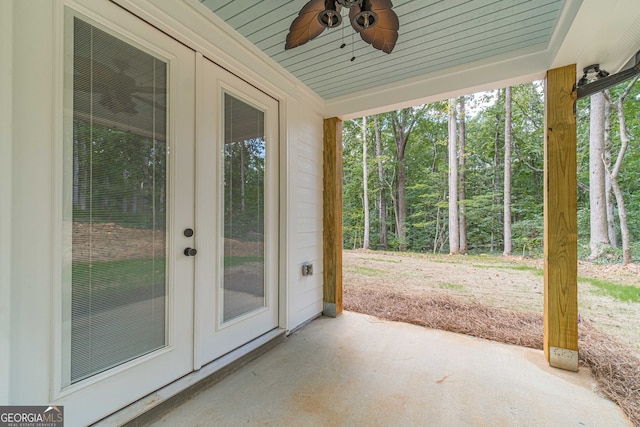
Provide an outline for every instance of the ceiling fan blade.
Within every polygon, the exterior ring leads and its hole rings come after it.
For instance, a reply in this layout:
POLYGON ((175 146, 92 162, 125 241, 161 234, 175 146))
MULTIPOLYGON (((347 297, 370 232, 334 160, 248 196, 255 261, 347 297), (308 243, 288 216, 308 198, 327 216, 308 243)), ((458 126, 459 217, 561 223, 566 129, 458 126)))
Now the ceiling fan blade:
POLYGON ((325 0, 311 0, 302 8, 298 15, 292 23, 286 38, 285 50, 291 49, 306 43, 318 36, 324 31, 325 27, 321 25, 318 19, 318 15, 325 10, 325 0))
POLYGON ((111 82, 115 82, 117 78, 117 72, 107 65, 92 59, 77 55, 74 55, 74 82, 76 89, 88 91, 90 90, 92 85, 97 88, 103 87, 111 82))
POLYGON ((160 86, 156 87, 139 85, 134 78, 128 75, 123 71, 116 71, 109 66, 98 61, 81 56, 75 54, 74 59, 74 89, 87 92, 102 93, 111 92, 115 90, 120 92, 135 93, 144 93, 162 95, 166 93, 166 88, 160 86))
POLYGON ((370 0, 371 7, 371 11, 377 14, 378 20, 376 25, 365 29, 358 29, 353 23, 354 18, 361 11, 360 7, 352 7, 350 10, 350 20, 355 31, 359 32, 361 37, 365 42, 370 44, 375 48, 381 50, 386 53, 390 53, 394 48, 398 38, 399 22, 398 16, 392 9, 393 5, 390 0, 370 0))

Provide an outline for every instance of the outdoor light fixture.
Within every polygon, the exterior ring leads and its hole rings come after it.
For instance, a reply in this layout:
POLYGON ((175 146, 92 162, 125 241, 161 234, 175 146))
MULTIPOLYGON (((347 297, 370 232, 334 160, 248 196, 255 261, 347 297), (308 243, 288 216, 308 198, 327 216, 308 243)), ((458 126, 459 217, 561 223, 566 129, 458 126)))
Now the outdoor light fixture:
POLYGON ((583 86, 587 84, 591 81, 597 80, 608 76, 609 74, 607 71, 600 69, 599 64, 595 64, 587 66, 583 70, 583 75, 577 84, 577 87, 583 86))
POLYGON ((599 64, 591 65, 583 69, 583 75, 576 84, 577 92, 577 98, 580 99, 609 88, 619 83, 634 77, 640 73, 640 50, 630 62, 635 61, 632 65, 615 74, 611 75, 605 70, 600 69, 599 64))
POLYGON ((374 48, 390 54, 396 43, 398 37, 399 21, 397 15, 392 9, 393 5, 391 0, 311 0, 302 8, 297 17, 292 23, 286 38, 285 50, 291 49, 306 43, 320 35, 327 28, 331 29, 340 26, 343 20, 341 12, 343 7, 349 8, 349 19, 353 28, 365 42, 371 44, 374 48))

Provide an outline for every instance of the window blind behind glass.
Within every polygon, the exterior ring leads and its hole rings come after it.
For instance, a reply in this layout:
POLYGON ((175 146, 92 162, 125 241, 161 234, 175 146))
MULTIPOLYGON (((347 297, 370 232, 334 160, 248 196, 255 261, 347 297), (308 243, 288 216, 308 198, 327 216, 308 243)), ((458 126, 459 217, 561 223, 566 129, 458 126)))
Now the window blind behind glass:
POLYGON ((167 149, 166 145, 167 101, 167 63, 75 17, 73 32, 73 151, 72 216, 71 319, 70 350, 71 383, 76 382, 160 348, 166 344, 166 307, 167 149))

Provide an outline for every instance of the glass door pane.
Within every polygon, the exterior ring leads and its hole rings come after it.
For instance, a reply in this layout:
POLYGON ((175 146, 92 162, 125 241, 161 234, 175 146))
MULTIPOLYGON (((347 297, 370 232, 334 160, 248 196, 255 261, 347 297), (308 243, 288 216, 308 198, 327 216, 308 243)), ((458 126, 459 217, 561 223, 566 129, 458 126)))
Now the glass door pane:
POLYGON ((65 129, 73 138, 65 148, 65 175, 70 182, 65 185, 65 199, 71 203, 64 216, 71 222, 71 238, 64 249, 71 259, 64 269, 70 296, 64 300, 70 332, 63 335, 68 373, 64 383, 71 384, 160 348, 166 345, 167 243, 166 239, 168 186, 166 133, 167 113, 167 63, 75 17, 73 25, 73 60, 66 71, 67 81, 72 80, 73 106, 72 129, 65 129))
POLYGON ((223 281, 224 293, 223 318, 224 322, 265 306, 265 260, 264 256, 265 228, 265 166, 266 154, 264 118, 264 112, 226 93, 224 97, 224 226, 224 276, 223 281))
POLYGON ((196 366, 201 366, 251 341, 278 326, 279 316, 278 308, 279 238, 278 219, 279 194, 278 179, 278 101, 206 59, 200 63, 197 104, 200 108, 197 116, 196 153, 196 227, 198 238, 198 254, 195 261, 196 317, 197 338, 196 366))

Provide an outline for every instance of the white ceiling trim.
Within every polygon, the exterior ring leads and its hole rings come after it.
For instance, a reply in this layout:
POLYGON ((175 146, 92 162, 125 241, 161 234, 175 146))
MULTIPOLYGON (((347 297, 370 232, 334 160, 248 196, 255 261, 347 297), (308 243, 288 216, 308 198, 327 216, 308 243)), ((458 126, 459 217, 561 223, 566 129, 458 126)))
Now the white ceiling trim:
POLYGON ((368 90, 342 97, 331 99, 326 102, 325 117, 339 117, 345 120, 427 103, 439 101, 453 97, 471 94, 480 91, 499 88, 532 81, 543 78, 549 67, 551 58, 549 52, 544 50, 544 46, 533 46, 521 51, 515 58, 512 52, 473 63, 435 72, 378 88, 375 92, 368 90))

